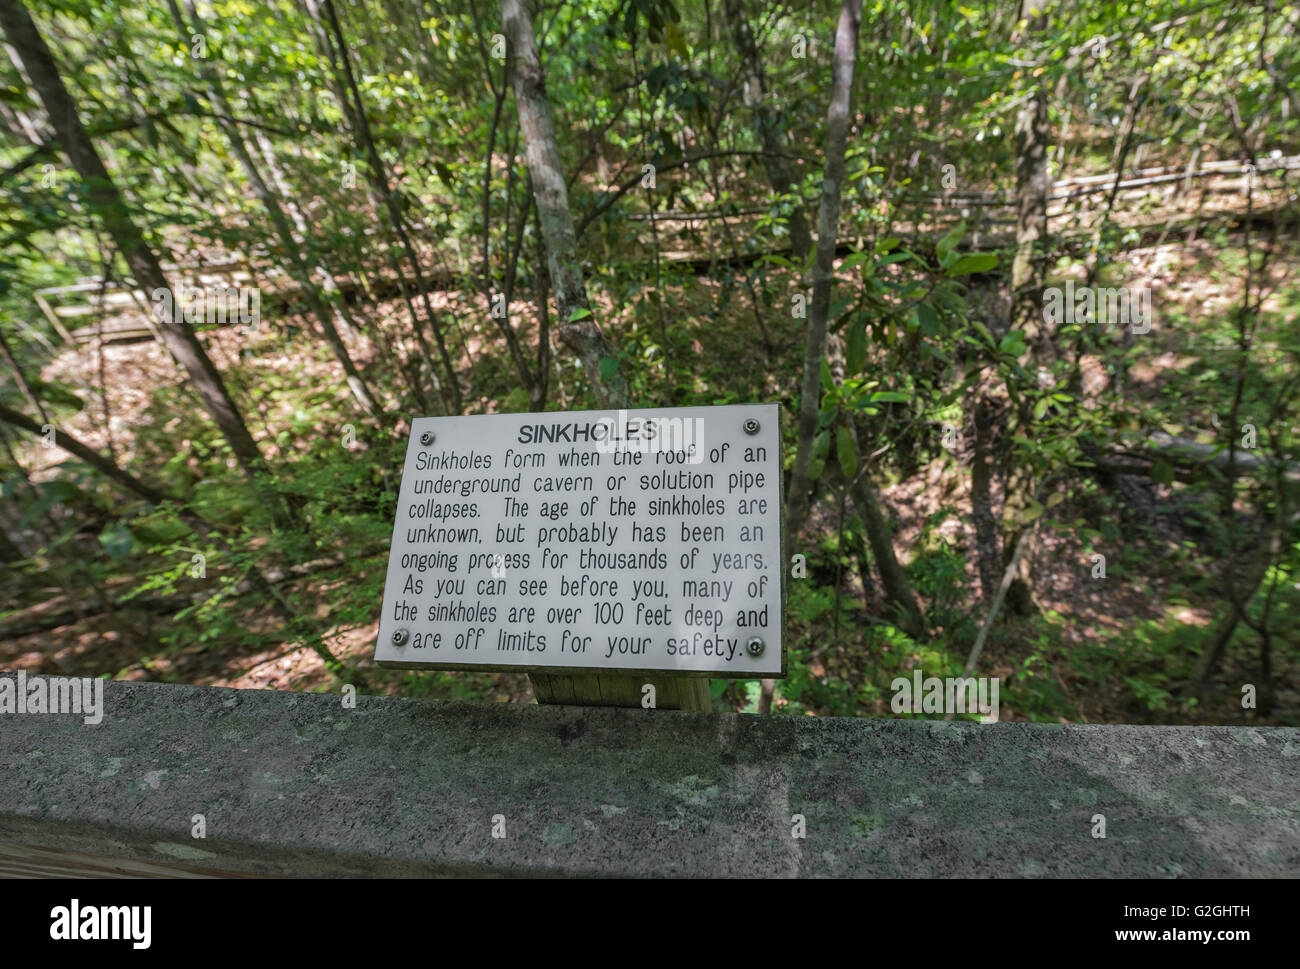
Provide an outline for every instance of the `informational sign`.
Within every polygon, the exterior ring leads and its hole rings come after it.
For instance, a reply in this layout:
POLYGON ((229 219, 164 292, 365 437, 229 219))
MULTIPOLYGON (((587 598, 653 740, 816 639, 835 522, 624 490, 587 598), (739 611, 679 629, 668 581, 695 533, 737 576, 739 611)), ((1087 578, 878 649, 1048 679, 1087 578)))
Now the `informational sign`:
POLYGON ((400 488, 375 658, 381 666, 536 671, 670 672, 727 677, 784 675, 781 468, 779 406, 766 404, 658 409, 420 418, 413 422, 400 488))

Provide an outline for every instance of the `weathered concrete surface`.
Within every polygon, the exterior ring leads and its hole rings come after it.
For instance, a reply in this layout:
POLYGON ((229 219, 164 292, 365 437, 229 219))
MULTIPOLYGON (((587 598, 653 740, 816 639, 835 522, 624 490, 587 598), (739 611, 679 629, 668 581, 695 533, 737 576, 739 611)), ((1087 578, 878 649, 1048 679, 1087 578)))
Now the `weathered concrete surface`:
POLYGON ((116 683, 106 685, 104 722, 91 727, 74 715, 0 715, 0 857, 21 858, 25 847, 114 868, 112 858, 167 870, 290 875, 526 874, 748 876, 1292 876, 1300 874, 1300 732, 1295 729, 1067 726, 767 717, 366 698, 346 710, 339 696, 116 683), (206 816, 207 839, 190 837, 194 814, 206 816), (493 815, 505 815, 506 838, 492 838, 493 815), (791 837, 794 814, 806 819, 806 839, 791 837), (1106 839, 1091 837, 1096 813, 1106 817, 1106 839))

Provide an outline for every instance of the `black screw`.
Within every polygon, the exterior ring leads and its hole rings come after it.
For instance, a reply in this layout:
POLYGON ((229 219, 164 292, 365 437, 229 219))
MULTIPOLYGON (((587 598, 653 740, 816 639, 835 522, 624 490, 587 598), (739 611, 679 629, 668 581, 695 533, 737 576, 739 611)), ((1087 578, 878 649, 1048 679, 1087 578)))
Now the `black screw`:
POLYGON ((435 434, 431 431, 426 431, 421 434, 420 439, 421 444, 425 446, 429 446, 433 444, 435 440, 435 434))
POLYGON ((758 637, 753 637, 746 643, 746 648, 749 655, 756 657, 763 653, 765 645, 763 640, 758 637))
POLYGON ((749 418, 744 421, 743 428, 745 432, 750 435, 756 434, 760 428, 759 422, 753 418, 749 418))
POLYGON ((400 629, 393 632, 391 640, 394 647, 403 647, 409 640, 409 632, 405 629, 400 629))

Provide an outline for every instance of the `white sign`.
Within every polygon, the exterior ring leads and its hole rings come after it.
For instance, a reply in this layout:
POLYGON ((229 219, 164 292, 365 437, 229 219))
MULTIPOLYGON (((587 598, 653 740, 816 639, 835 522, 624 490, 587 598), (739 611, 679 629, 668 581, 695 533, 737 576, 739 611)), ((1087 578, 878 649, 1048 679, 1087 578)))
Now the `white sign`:
POLYGON ((778 676, 784 674, 779 406, 768 404, 660 409, 423 418, 414 420, 399 495, 375 659, 382 666, 538 670, 678 671, 737 677, 778 676))

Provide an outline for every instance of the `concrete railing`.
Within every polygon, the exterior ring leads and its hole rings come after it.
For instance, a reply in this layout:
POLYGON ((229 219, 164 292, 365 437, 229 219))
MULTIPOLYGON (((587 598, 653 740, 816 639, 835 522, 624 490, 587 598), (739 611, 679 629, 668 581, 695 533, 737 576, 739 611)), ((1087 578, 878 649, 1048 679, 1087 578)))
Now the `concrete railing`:
POLYGON ((518 874, 748 876, 1279 876, 1300 874, 1300 732, 1294 729, 991 724, 702 714, 361 697, 348 709, 340 696, 112 682, 107 684, 100 724, 69 714, 0 714, 0 873, 330 875, 518 874))

